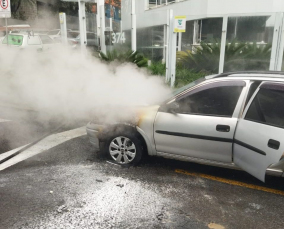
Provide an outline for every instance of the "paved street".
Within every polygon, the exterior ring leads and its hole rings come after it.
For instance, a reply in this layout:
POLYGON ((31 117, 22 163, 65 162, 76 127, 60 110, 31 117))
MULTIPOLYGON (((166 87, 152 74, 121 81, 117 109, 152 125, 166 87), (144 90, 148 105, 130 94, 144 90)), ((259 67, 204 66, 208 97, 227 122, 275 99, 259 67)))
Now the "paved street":
MULTIPOLYGON (((266 185, 244 172, 218 168, 160 158, 149 158, 138 167, 123 168, 109 163, 101 153, 94 151, 86 136, 81 136, 53 147, 44 152, 19 163, 0 172, 0 223, 0 228, 166 228, 284 228, 283 220, 284 186, 283 178, 268 177, 266 185)), ((13 121, 13 117, 6 116, 2 113, 1 119, 7 119, 12 121, 0 123, 1 136, 10 137, 11 141, 1 152, 27 143, 48 131, 43 127, 38 129, 34 127, 32 122, 28 123, 13 121), (22 139, 17 129, 21 128, 23 134, 22 139), (30 130, 30 135, 25 134, 26 130, 30 130), (9 135, 4 134, 9 130, 9 135)), ((81 122, 68 128, 72 130, 81 126, 81 122)), ((65 127, 64 131, 69 129, 65 127)))

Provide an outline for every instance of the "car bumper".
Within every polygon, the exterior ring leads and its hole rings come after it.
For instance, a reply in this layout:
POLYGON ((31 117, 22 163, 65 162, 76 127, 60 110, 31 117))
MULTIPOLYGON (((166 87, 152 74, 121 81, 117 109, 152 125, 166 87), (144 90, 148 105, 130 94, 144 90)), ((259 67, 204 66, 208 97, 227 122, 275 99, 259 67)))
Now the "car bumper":
POLYGON ((86 127, 87 136, 89 137, 89 140, 92 145, 93 145, 96 150, 99 150, 100 148, 100 142, 98 136, 99 132, 103 126, 102 125, 98 125, 91 122, 89 122, 86 127))

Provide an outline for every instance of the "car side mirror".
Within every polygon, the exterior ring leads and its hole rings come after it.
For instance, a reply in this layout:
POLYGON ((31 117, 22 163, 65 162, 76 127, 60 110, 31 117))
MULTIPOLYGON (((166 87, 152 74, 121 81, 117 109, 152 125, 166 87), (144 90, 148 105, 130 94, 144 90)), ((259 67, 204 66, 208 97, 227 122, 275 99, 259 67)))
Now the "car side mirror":
POLYGON ((174 114, 178 112, 179 110, 179 104, 177 102, 173 102, 167 105, 167 110, 169 113, 173 113, 174 114))

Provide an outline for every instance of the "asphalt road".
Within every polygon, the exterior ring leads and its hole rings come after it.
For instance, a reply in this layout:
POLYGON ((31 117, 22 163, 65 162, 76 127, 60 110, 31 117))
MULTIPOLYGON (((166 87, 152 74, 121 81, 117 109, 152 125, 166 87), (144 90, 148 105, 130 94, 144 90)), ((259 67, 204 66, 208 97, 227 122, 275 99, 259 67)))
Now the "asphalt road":
MULTIPOLYGON (((0 172, 0 228, 122 228, 254 228, 284 228, 283 216, 284 212, 284 185, 283 178, 268 177, 266 185, 244 172, 158 158, 150 157, 138 167, 123 168, 119 166, 108 163, 106 158, 100 153, 94 151, 86 136, 83 136, 66 142, 0 172), (185 170, 184 174, 178 173, 185 170)), ((0 122, 0 130, 5 125, 6 130, 10 130, 11 141, 6 149, 11 149, 13 144, 24 144, 42 134, 52 126, 37 123, 27 123, 22 120, 8 122, 0 122), (14 131, 26 125, 27 129, 23 128, 24 140, 14 131), (30 131, 30 136, 25 131, 30 131), (9 127, 9 123, 15 127, 9 127)), ((12 117, 2 117, 0 111, 0 119, 12 117)))

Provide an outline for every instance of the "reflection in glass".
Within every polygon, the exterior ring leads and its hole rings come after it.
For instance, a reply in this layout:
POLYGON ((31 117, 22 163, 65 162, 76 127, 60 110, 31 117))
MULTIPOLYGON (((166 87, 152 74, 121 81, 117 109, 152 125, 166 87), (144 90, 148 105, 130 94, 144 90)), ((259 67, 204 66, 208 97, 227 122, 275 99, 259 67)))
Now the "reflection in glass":
POLYGON ((164 45, 164 26, 153 26, 155 27, 150 27, 139 29, 137 29, 137 49, 141 52, 148 58, 153 61, 160 61, 163 59, 164 45))
POLYGON ((226 47, 225 58, 224 71, 256 70, 269 70, 272 43, 274 26, 275 19, 274 16, 249 16, 245 17, 230 17, 228 21, 227 38, 227 43, 226 47))

